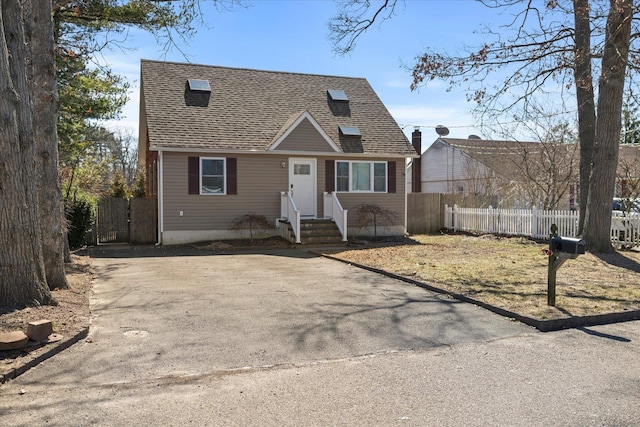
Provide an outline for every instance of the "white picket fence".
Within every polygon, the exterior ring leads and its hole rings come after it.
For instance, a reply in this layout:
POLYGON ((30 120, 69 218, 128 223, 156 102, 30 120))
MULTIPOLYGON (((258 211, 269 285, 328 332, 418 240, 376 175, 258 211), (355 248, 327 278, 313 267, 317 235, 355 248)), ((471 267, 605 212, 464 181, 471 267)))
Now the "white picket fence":
MULTIPOLYGON (((464 208, 445 205, 444 227, 449 230, 515 236, 524 236, 541 239, 549 238, 551 225, 556 223, 559 235, 569 237, 577 237, 577 231, 579 215, 578 211, 552 210, 526 209, 464 208)), ((640 216, 628 217, 612 216, 611 239, 613 244, 627 248, 640 246, 640 216)))

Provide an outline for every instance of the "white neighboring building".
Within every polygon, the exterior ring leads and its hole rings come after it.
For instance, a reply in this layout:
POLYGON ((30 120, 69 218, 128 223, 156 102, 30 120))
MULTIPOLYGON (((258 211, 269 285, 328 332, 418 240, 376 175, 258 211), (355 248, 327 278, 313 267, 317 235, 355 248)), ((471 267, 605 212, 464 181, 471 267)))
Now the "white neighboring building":
POLYGON ((408 167, 408 191, 413 192, 453 194, 468 200, 469 206, 478 207, 491 205, 495 207, 514 208, 528 208, 534 205, 541 207, 545 205, 543 199, 554 191, 559 191, 560 209, 571 209, 577 207, 577 173, 578 152, 576 144, 555 144, 535 142, 502 141, 484 140, 474 137, 468 139, 450 138, 440 136, 420 157, 420 188, 413 188, 414 176, 414 163, 408 167), (532 199, 531 194, 536 192, 540 193, 538 197, 532 199), (556 182, 556 190, 551 190, 552 182, 556 182), (555 163, 559 168, 549 167, 555 163), (554 174, 553 179, 549 178, 549 174, 554 174))

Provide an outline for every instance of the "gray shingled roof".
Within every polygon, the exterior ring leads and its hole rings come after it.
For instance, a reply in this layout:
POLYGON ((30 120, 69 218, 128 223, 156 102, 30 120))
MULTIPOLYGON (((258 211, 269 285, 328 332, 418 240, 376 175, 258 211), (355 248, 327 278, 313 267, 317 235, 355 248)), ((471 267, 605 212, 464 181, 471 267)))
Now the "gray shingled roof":
MULTIPOLYGON (((472 158, 484 164, 507 178, 512 179, 518 175, 517 165, 523 161, 523 151, 528 151, 530 155, 543 150, 539 142, 525 142, 446 138, 439 138, 451 146, 459 149, 472 158)), ((619 148, 618 173, 623 176, 630 172, 640 174, 640 145, 627 145, 621 144, 619 148)), ((556 144, 557 148, 569 151, 576 150, 573 154, 567 153, 573 160, 576 171, 579 166, 579 147, 571 144, 556 144)), ((560 158, 562 158, 562 152, 558 152, 560 158)))
POLYGON ((576 171, 579 159, 578 146, 573 144, 552 144, 536 142, 471 139, 439 138, 451 146, 460 150, 470 157, 480 162, 509 180, 518 179, 521 175, 523 160, 529 162, 529 168, 539 168, 541 176, 546 173, 544 165, 550 157, 557 157, 557 161, 566 167, 569 160, 574 161, 573 165, 576 171))
MULTIPOLYGON (((631 165, 635 165, 640 166, 640 145, 632 145, 622 144, 619 148, 619 162, 618 164, 619 168, 619 172, 624 172, 620 169, 621 165, 627 165, 627 167, 631 165)), ((640 173, 640 169, 635 172, 640 173)))
POLYGON ((142 92, 144 99, 150 145, 151 149, 173 148, 266 151, 287 123, 304 111, 308 111, 339 148, 346 153, 411 156, 416 154, 406 137, 367 81, 362 78, 355 78, 229 68, 223 67, 143 60, 141 64, 142 92), (362 133, 362 144, 356 144, 339 135, 339 125, 358 127, 362 133), (211 86, 211 94, 188 91, 187 79, 207 79, 211 86), (344 89, 350 100, 347 106, 329 101, 327 89, 344 89))

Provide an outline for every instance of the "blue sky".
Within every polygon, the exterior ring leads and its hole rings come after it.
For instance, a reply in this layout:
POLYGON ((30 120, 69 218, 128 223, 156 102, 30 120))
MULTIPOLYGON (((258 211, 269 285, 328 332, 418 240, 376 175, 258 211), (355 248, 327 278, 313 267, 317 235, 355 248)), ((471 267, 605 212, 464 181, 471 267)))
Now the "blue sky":
POLYGON ((249 3, 249 8, 236 7, 233 11, 219 12, 206 3, 204 9, 206 26, 199 26, 196 36, 172 51, 166 53, 153 37, 139 30, 131 30, 124 45, 131 49, 113 49, 103 52, 103 59, 117 73, 125 76, 131 85, 130 99, 120 120, 107 124, 111 128, 129 129, 137 134, 139 99, 139 75, 140 59, 164 60, 223 66, 306 73, 362 77, 367 79, 408 136, 419 125, 423 133, 423 149, 436 139, 435 126, 444 125, 450 128, 450 137, 466 138, 470 134, 482 135, 469 113, 471 106, 461 89, 448 92, 444 83, 435 81, 416 91, 410 91, 411 76, 406 67, 413 65, 413 59, 427 47, 454 52, 465 46, 476 46, 482 42, 482 36, 474 33, 483 25, 491 25, 494 12, 472 0, 408 0, 399 6, 394 18, 372 28, 361 36, 354 51, 346 56, 338 56, 333 53, 327 24, 338 8, 332 0, 257 0, 249 3))

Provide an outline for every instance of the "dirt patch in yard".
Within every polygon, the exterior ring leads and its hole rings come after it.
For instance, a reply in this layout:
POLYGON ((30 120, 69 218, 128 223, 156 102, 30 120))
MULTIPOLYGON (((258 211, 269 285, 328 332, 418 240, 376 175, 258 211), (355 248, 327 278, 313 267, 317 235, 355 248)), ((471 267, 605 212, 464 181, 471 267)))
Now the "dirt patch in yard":
MULTIPOLYGON (((29 322, 41 320, 48 320, 52 321, 54 333, 62 336, 63 340, 71 338, 89 326, 90 318, 89 300, 91 287, 91 275, 89 258, 84 256, 72 255, 72 263, 65 265, 67 278, 69 285, 69 289, 59 289, 52 291, 53 298, 59 303, 55 306, 42 306, 22 308, 0 307, 0 332, 25 331, 29 322)), ((34 359, 47 350, 52 344, 42 346, 28 347, 24 349, 8 351, 0 351, 0 374, 3 374, 34 359)))
POLYGON ((525 238, 501 237, 490 235, 419 235, 393 242, 367 244, 364 248, 325 252, 330 255, 343 260, 384 270, 428 284, 452 293, 460 294, 526 316, 542 320, 620 312, 640 309, 640 251, 619 251, 609 254, 584 254, 573 260, 568 260, 557 272, 556 307, 547 306, 547 283, 548 257, 542 253, 549 245, 525 238))

